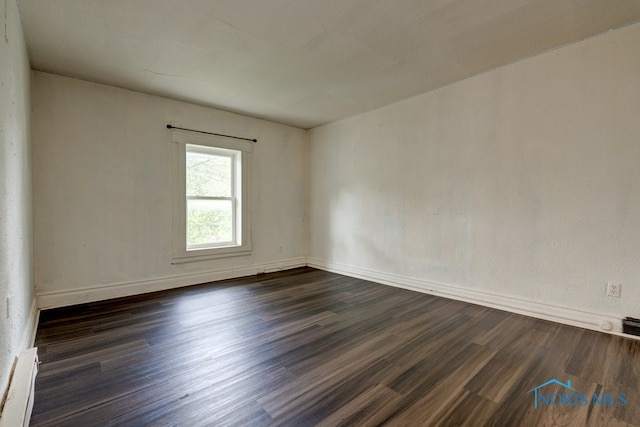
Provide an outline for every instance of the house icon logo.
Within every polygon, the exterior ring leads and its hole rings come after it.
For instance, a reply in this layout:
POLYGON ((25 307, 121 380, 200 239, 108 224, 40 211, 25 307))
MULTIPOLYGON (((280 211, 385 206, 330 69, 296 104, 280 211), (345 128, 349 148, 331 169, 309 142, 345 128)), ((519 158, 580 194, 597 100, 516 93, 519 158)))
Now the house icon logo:
POLYGON ((594 406, 615 407, 627 406, 628 401, 626 393, 622 392, 615 393, 611 392, 592 393, 586 392, 578 392, 572 385, 569 379, 565 383, 553 378, 528 391, 528 393, 534 392, 534 408, 537 409, 540 405, 556 407, 576 407, 594 405, 594 406), (551 385, 555 385, 560 387, 554 387, 552 392, 545 392, 544 388, 551 385))
POLYGON ((534 408, 538 409, 538 405, 539 397, 538 399, 539 390, 547 386, 552 384, 556 384, 574 392, 576 391, 571 385, 571 380, 567 380, 566 384, 561 382, 554 378, 530 390, 529 389, 529 393, 534 392, 534 408))

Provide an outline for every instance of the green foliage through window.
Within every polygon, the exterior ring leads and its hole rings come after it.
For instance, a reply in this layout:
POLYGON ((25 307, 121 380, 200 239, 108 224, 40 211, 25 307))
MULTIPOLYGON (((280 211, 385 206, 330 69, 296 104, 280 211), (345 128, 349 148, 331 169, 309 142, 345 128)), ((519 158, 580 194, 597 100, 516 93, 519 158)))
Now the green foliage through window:
POLYGON ((187 182, 186 192, 187 196, 231 197, 232 193, 232 158, 228 156, 222 156, 192 152, 187 152, 186 161, 187 172, 186 176, 187 182))
POLYGON ((187 246, 227 243, 232 243, 234 239, 233 205, 234 201, 234 173, 233 169, 234 159, 232 155, 213 153, 207 153, 196 149, 186 152, 186 158, 187 234, 187 246))
POLYGON ((197 245, 209 243, 214 243, 231 242, 233 238, 232 230, 233 222, 232 218, 231 201, 189 200, 187 206, 187 241, 188 245, 197 245))

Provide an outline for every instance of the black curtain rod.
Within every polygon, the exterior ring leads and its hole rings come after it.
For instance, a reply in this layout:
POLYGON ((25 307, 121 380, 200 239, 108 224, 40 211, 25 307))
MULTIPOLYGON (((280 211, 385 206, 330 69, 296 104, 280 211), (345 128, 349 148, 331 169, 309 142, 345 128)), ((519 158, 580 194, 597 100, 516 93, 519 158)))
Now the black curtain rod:
POLYGON ((169 129, 177 129, 182 130, 199 133, 217 136, 230 138, 249 141, 255 143, 257 143, 257 139, 253 139, 228 135, 209 132, 179 127, 174 126, 170 124, 168 124, 165 126, 169 129))

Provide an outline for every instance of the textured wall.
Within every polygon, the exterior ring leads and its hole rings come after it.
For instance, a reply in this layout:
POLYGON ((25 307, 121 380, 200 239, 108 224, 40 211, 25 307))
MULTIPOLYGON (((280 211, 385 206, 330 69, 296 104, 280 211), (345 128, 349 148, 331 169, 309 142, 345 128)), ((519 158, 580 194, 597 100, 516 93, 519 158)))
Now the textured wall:
MULTIPOLYGON (((86 290, 88 296, 92 289, 143 281, 155 281, 258 264, 273 263, 306 256, 307 247, 307 144, 304 130, 163 98, 34 71, 32 75, 33 99, 32 125, 34 186, 35 280, 38 294, 86 290), (172 144, 170 131, 164 126, 173 120, 194 128, 229 134, 249 135, 258 139, 252 154, 252 255, 171 265, 172 198, 171 189, 172 144)), ((115 291, 110 296, 117 296, 121 292, 115 291)))
POLYGON ((362 115, 313 129, 310 134, 310 204, 311 220, 310 257, 376 272, 400 275, 566 307, 625 316, 640 317, 640 77, 640 23, 546 53, 362 115), (605 296, 605 283, 610 279, 623 283, 621 300, 605 296))
POLYGON ((31 310, 34 296, 32 278, 31 191, 29 133, 29 65, 17 7, 14 0, 7 0, 0 8, 0 94, 0 401, 7 388, 10 370, 18 353, 29 345, 29 337, 33 322, 31 310))

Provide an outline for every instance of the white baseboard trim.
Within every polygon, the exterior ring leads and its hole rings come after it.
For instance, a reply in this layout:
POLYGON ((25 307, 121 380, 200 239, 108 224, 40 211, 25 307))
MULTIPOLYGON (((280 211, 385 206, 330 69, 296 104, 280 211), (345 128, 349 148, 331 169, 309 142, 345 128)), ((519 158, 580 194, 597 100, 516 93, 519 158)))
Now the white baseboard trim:
POLYGON ((219 270, 172 276, 168 276, 130 282, 116 283, 78 289, 72 289, 42 293, 37 294, 37 307, 41 310, 61 307, 146 293, 159 291, 210 282, 285 270, 307 266, 307 258, 301 257, 254 265, 249 265, 219 270))
POLYGON ((555 322, 622 336, 634 339, 640 338, 622 333, 621 319, 612 315, 585 311, 538 302, 472 289, 443 284, 405 276, 380 272, 312 258, 308 258, 308 265, 315 268, 356 278, 372 281, 378 283, 480 305, 555 322), (606 330, 600 325, 605 325, 608 321, 612 328, 611 330, 606 330))
POLYGON ((35 340, 39 318, 39 310, 37 304, 37 298, 34 297, 30 309, 23 333, 23 340, 20 349, 27 349, 33 347, 35 340))
POLYGON ((636 339, 640 338, 622 333, 621 319, 613 315, 586 311, 492 293, 485 291, 454 286, 406 276, 381 272, 313 258, 300 257, 268 263, 244 266, 207 272, 155 278, 144 280, 44 293, 37 294, 37 307, 32 307, 34 321, 25 337, 29 335, 29 344, 22 348, 32 346, 37 324, 37 309, 41 310, 152 292, 216 281, 279 271, 307 266, 374 282, 489 307, 564 324, 636 339), (611 330, 602 329, 608 323, 612 326, 611 330))
POLYGON ((38 370, 38 363, 37 348, 31 348, 21 352, 17 359, 12 375, 6 400, 0 416, 0 427, 8 427, 29 426, 33 405, 33 401, 35 385, 35 380, 38 370))

